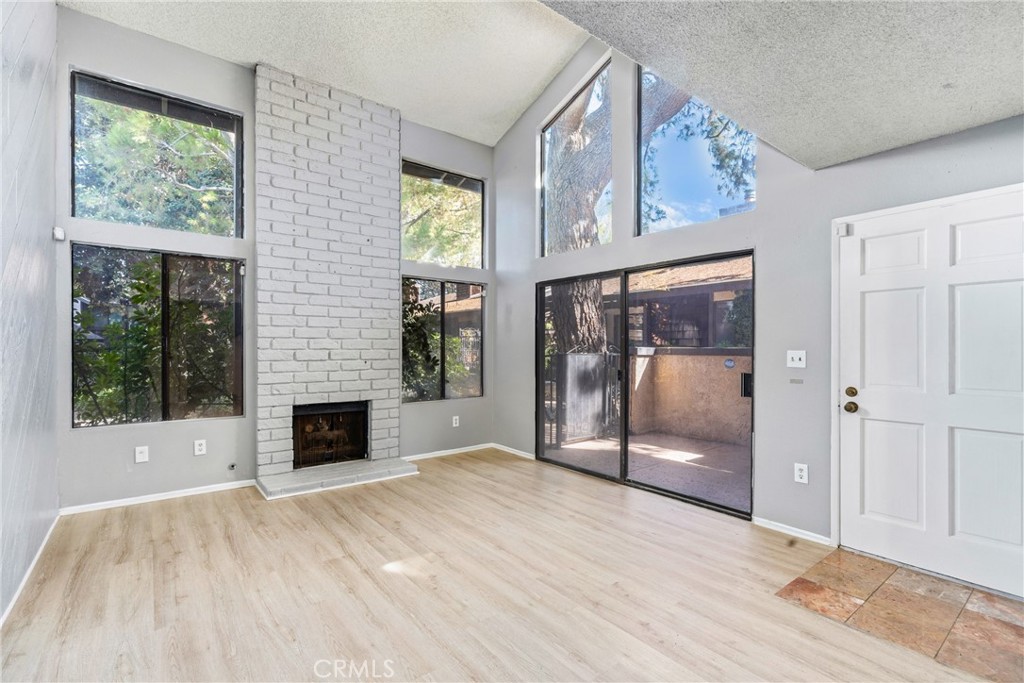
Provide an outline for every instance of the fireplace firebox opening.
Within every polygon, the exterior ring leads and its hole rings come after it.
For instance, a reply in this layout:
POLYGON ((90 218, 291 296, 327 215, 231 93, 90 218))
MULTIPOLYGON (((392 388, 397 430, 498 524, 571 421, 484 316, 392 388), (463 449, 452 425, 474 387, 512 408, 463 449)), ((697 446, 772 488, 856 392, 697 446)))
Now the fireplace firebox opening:
POLYGON ((320 465, 364 459, 368 458, 368 401, 293 406, 294 469, 320 465))

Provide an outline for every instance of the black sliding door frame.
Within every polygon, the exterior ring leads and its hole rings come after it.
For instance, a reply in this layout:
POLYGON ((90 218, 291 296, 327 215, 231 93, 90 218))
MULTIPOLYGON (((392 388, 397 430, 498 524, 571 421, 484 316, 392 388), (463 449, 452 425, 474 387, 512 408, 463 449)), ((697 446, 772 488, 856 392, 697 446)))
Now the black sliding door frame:
MULTIPOLYGON (((752 513, 727 507, 713 502, 632 480, 628 475, 628 464, 631 389, 628 312, 629 308, 629 276, 657 269, 693 265, 743 257, 751 258, 751 290, 752 308, 756 311, 756 262, 753 248, 662 262, 629 268, 612 270, 548 280, 537 283, 535 299, 535 454, 539 461, 669 497, 746 520, 752 519, 752 513), (618 476, 613 476, 545 457, 545 388, 544 375, 545 309, 545 290, 550 287, 588 280, 607 280, 618 277, 619 281, 620 350, 617 376, 620 393, 619 443, 620 451, 618 476)), ((752 321, 751 348, 751 377, 756 366, 756 322, 752 321)), ((751 508, 753 499, 753 442, 751 442, 751 474, 750 478, 751 508)), ((751 394, 751 435, 754 427, 754 403, 751 394)))
MULTIPOLYGON (((562 278, 538 283, 536 287, 535 314, 535 380, 536 384, 535 407, 535 453, 538 460, 578 472, 618 483, 624 483, 625 450, 621 446, 621 439, 627 428, 623 410, 624 402, 620 406, 619 434, 620 438, 619 476, 615 476, 544 457, 545 433, 546 421, 544 417, 546 384, 544 380, 545 306, 545 289, 550 287, 588 280, 607 280, 618 276, 620 285, 620 301, 623 297, 622 287, 625 281, 625 273, 619 270, 600 273, 562 278)), ((617 380, 621 388, 625 378, 622 359, 624 354, 620 353, 617 380)), ((556 405, 556 429, 558 429, 556 405)))

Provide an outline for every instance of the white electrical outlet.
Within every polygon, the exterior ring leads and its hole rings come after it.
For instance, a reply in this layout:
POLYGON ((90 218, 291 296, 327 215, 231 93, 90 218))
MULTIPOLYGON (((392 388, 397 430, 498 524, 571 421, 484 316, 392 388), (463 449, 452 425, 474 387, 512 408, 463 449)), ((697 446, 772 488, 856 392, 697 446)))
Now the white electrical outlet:
POLYGON ((787 350, 787 367, 794 368, 806 368, 806 351, 802 350, 787 350))
POLYGON ((194 440, 194 456, 202 456, 206 455, 207 451, 207 446, 205 438, 200 440, 194 440))
POLYGON ((809 480, 808 465, 799 463, 794 463, 794 481, 803 484, 808 484, 809 480))
POLYGON ((460 425, 460 421, 459 416, 453 416, 452 419, 452 427, 459 427, 460 425))
POLYGON ((136 446, 135 449, 135 463, 143 463, 149 461, 149 453, 148 446, 136 446))

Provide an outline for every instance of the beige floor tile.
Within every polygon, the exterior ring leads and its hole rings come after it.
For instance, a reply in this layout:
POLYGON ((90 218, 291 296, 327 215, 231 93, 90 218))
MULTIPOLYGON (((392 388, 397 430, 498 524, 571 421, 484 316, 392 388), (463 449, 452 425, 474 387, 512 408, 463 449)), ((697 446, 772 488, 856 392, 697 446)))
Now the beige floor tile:
POLYGON ((846 621, 865 601, 855 597, 798 577, 776 594, 779 596, 838 621, 846 621))
POLYGON ((898 568, 885 583, 906 591, 941 600, 954 604, 958 607, 963 607, 973 591, 970 587, 951 581, 935 577, 905 568, 898 568))
POLYGON ((1000 682, 1019 683, 1024 679, 1024 627, 965 609, 954 625, 946 641, 937 656, 939 662, 1000 682))
POLYGON ((1024 602, 996 595, 979 590, 975 590, 966 604, 966 609, 975 612, 991 617, 1003 620, 1024 628, 1024 602))
POLYGON ((877 590, 856 613, 851 616, 847 623, 859 629, 934 657, 948 634, 962 607, 946 601, 909 591, 887 584, 877 590))
POLYGON ((896 570, 896 566, 891 564, 839 550, 833 553, 804 573, 803 578, 823 586, 846 593, 863 600, 867 599, 896 570))

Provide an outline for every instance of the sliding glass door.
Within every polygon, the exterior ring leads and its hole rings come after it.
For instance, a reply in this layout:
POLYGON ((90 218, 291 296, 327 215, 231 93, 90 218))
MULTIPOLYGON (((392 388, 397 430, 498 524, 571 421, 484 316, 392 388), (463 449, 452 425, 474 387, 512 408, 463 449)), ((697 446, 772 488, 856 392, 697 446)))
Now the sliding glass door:
POLYGON ((744 257, 688 264, 629 273, 627 277, 629 404, 629 424, 626 480, 745 514, 751 513, 751 468, 753 305, 752 257, 744 257))
POLYGON ((540 287, 538 292, 539 328, 538 341, 540 430, 537 453, 542 459, 603 476, 617 479, 621 478, 621 427, 620 354, 618 344, 621 337, 621 276, 584 278, 559 282, 540 287))
POLYGON ((750 253, 639 270, 623 271, 540 284, 538 288, 538 457, 543 460, 683 498, 743 516, 751 515, 751 459, 753 347, 753 260, 750 253))

